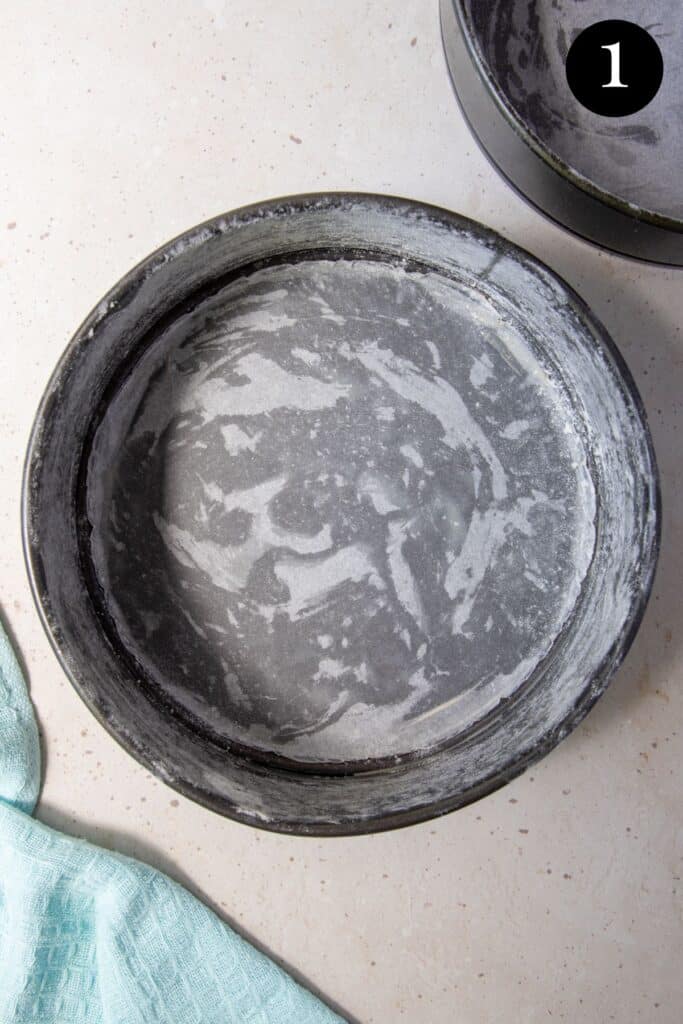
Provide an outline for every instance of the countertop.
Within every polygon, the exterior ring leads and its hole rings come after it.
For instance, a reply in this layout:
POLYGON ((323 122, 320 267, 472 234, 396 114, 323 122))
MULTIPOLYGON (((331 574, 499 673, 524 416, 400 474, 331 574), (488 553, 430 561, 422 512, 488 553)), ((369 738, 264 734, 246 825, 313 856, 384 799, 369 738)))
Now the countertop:
POLYGON ((146 860, 185 884, 350 1018, 364 1024, 569 1020, 678 1023, 683 1001, 683 798, 683 709, 680 613, 683 545, 679 430, 683 361, 680 315, 683 272, 624 260, 574 238, 525 204, 493 170, 473 139, 455 101, 442 52, 436 0, 278 0, 235 0, 48 3, 28 0, 4 8, 0 51, 4 100, 0 110, 0 303, 4 326, 0 354, 1 612, 20 648, 43 736, 45 782, 37 813, 45 823, 146 860), (370 837, 316 840, 274 836, 223 819, 177 795, 134 762, 94 720, 57 664, 34 609, 23 561, 20 532, 20 474, 31 422, 50 372, 77 325, 111 285, 143 256, 186 227, 237 206, 275 195, 334 188, 393 193, 429 201, 477 218, 543 259, 581 293, 608 327, 632 370, 648 411, 662 477, 664 508, 663 548, 653 597, 632 651, 606 694, 579 729, 525 776, 473 806, 430 823, 370 837))

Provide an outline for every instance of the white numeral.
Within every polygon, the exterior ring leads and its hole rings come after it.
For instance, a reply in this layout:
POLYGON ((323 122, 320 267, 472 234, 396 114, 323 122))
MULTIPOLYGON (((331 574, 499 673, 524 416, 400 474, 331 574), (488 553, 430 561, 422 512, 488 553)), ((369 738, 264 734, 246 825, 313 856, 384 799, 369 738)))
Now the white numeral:
POLYGON ((620 80, 620 42, 613 44, 600 47, 610 52, 611 62, 611 78, 609 82, 603 85, 603 88, 627 88, 628 86, 620 80))

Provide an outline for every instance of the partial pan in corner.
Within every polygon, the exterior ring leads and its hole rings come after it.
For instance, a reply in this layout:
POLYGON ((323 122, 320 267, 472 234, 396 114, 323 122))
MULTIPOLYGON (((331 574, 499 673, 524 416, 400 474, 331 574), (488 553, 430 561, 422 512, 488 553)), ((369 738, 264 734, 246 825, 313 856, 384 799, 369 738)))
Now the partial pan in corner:
POLYGON ((56 651, 80 695, 120 743, 161 778, 214 810, 254 825, 292 833, 342 834, 396 827, 452 810, 503 784, 551 748, 585 715, 624 656, 643 613, 654 571, 658 544, 658 479, 647 424, 633 383, 611 340, 572 290, 531 256, 471 221, 423 204, 382 196, 331 193, 264 202, 209 221, 163 247, 124 277, 77 331, 52 377, 36 420, 27 459, 24 490, 25 547, 34 593, 56 651))
POLYGON ((640 0, 628 0, 617 7, 602 0, 579 3, 518 0, 440 0, 442 36, 449 70, 461 108, 484 151, 511 184, 546 215, 583 238, 624 255, 663 264, 683 266, 683 194, 680 171, 683 155, 680 107, 680 54, 683 41, 683 16, 678 0, 661 3, 654 25, 640 0), (583 106, 574 98, 566 79, 565 62, 570 45, 584 28, 615 16, 650 29, 664 56, 664 80, 654 100, 636 114, 617 118, 599 116, 583 106))

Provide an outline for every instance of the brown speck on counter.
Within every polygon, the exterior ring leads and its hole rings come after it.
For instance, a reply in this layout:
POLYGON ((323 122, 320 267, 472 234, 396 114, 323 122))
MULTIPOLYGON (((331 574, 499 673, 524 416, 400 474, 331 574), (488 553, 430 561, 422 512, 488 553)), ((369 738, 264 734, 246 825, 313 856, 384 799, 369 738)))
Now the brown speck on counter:
POLYGON ((9 230, 13 230, 15 229, 17 225, 15 221, 11 221, 7 223, 7 229, 9 230))
POLYGON ((417 43, 417 37, 413 37, 410 43, 411 47, 415 47, 417 43))
POLYGON ((302 144, 302 139, 294 134, 290 134, 289 139, 293 142, 298 145, 302 144))
POLYGON ((179 806, 179 801, 176 799, 172 799, 170 802, 170 806, 174 808, 179 806))
POLYGON ((520 828, 519 831, 521 834, 526 835, 527 835, 529 831, 528 829, 520 828))

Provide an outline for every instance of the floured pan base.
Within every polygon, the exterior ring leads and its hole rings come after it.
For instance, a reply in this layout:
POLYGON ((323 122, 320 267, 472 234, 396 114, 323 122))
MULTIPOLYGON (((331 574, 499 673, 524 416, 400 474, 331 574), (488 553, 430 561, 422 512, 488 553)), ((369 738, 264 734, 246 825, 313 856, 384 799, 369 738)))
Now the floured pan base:
POLYGON ((568 399, 541 352, 553 339, 530 339, 482 293, 428 269, 372 260, 314 258, 267 266, 239 277, 183 312, 153 340, 110 402, 96 433, 88 461, 86 505, 92 528, 90 555, 111 631, 151 682, 204 732, 298 762, 366 761, 432 748, 464 734, 533 676, 572 616, 594 548, 595 498, 579 428, 568 399))

